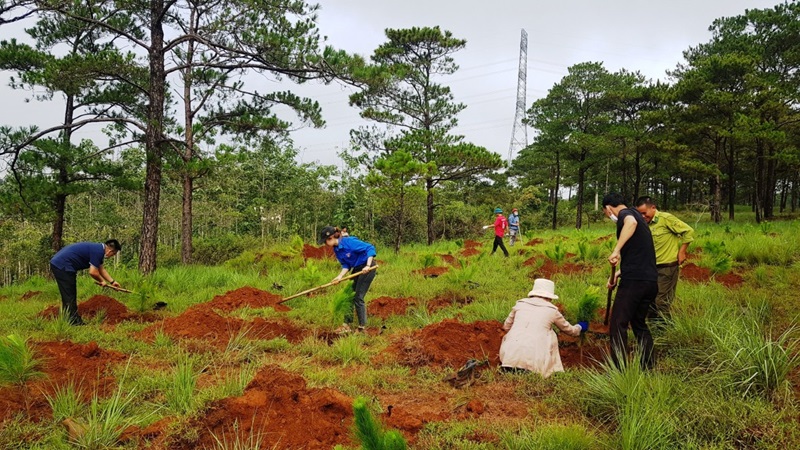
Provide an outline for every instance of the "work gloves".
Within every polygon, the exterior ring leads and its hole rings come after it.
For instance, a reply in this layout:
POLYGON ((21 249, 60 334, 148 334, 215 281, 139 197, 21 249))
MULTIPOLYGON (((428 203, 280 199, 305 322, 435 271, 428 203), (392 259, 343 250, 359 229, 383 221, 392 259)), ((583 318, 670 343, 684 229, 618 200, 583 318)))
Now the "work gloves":
POLYGON ((589 325, 587 321, 581 321, 577 323, 581 328, 581 333, 585 333, 589 328, 589 325))

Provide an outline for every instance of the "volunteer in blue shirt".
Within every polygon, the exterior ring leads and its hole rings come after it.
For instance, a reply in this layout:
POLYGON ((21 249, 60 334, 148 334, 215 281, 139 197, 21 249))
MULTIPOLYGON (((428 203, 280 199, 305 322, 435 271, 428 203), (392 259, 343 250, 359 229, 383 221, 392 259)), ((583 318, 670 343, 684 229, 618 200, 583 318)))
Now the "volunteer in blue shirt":
POLYGON ((69 245, 61 249, 50 261, 50 268, 57 283, 62 300, 62 313, 66 315, 71 325, 80 325, 84 324, 78 312, 77 303, 77 274, 79 270, 89 269, 89 275, 102 286, 110 285, 116 287, 120 287, 119 283, 112 278, 103 266, 104 259, 115 256, 121 249, 120 243, 115 239, 110 239, 104 243, 90 242, 81 242, 69 245))
MULTIPOLYGON (((376 270, 368 270, 375 265, 376 248, 371 244, 364 242, 354 237, 344 237, 339 229, 327 225, 321 230, 318 243, 332 247, 335 254, 342 267, 341 272, 331 282, 338 283, 350 270, 354 274, 360 272, 362 273, 353 279, 355 295, 353 301, 359 322, 358 331, 363 333, 367 320, 366 313, 365 296, 376 274, 376 270)), ((345 323, 336 331, 342 333, 350 331, 349 323, 353 319, 351 311, 345 318, 345 323)))

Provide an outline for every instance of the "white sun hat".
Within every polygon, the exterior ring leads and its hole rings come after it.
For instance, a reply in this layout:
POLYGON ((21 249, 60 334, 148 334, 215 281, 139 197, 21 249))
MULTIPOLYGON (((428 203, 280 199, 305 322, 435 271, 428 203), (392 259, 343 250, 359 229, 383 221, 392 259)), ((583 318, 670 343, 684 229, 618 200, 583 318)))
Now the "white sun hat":
POLYGON ((528 293, 528 297, 541 297, 555 300, 559 298, 554 292, 554 282, 550 280, 546 279, 536 279, 533 286, 532 290, 528 293))

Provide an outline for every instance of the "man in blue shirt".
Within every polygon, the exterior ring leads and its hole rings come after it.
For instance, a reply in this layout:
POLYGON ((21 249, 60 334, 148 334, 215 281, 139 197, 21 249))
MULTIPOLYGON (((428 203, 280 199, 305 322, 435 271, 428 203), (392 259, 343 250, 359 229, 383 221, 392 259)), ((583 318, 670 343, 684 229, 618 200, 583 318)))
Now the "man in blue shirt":
MULTIPOLYGON (((354 237, 344 237, 339 229, 329 226, 322 228, 317 244, 324 244, 333 248, 334 253, 341 265, 342 270, 331 282, 338 283, 349 272, 356 273, 361 272, 361 274, 353 279, 355 295, 353 300, 359 323, 358 331, 363 333, 367 322, 365 299, 366 294, 376 274, 376 270, 370 270, 375 264, 376 249, 372 244, 361 241, 354 237)), ((346 332, 350 330, 348 323, 353 319, 351 310, 350 314, 345 316, 345 323, 336 332, 346 332)))
POLYGON ((508 218, 509 229, 510 239, 510 246, 514 246, 515 243, 520 231, 519 226, 520 222, 517 208, 513 208, 511 213, 508 218))
POLYGON ((102 286, 110 285, 116 287, 121 287, 108 273, 103 266, 104 259, 116 255, 121 249, 120 243, 115 239, 110 239, 104 243, 88 242, 81 242, 69 245, 61 249, 50 261, 50 268, 57 283, 62 300, 62 313, 66 315, 71 325, 80 325, 84 324, 78 312, 77 303, 77 274, 79 270, 89 269, 89 275, 102 286))

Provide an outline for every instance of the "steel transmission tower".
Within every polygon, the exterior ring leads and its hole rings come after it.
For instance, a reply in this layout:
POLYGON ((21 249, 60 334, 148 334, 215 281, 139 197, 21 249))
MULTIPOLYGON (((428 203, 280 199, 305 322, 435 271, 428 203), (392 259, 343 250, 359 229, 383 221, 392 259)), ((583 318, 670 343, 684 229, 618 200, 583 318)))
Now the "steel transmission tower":
POLYGON ((527 68, 527 46, 528 39, 526 30, 522 29, 521 31, 519 64, 516 109, 508 157, 508 163, 510 165, 514 155, 527 146, 527 127, 522 123, 526 110, 526 90, 527 68))

